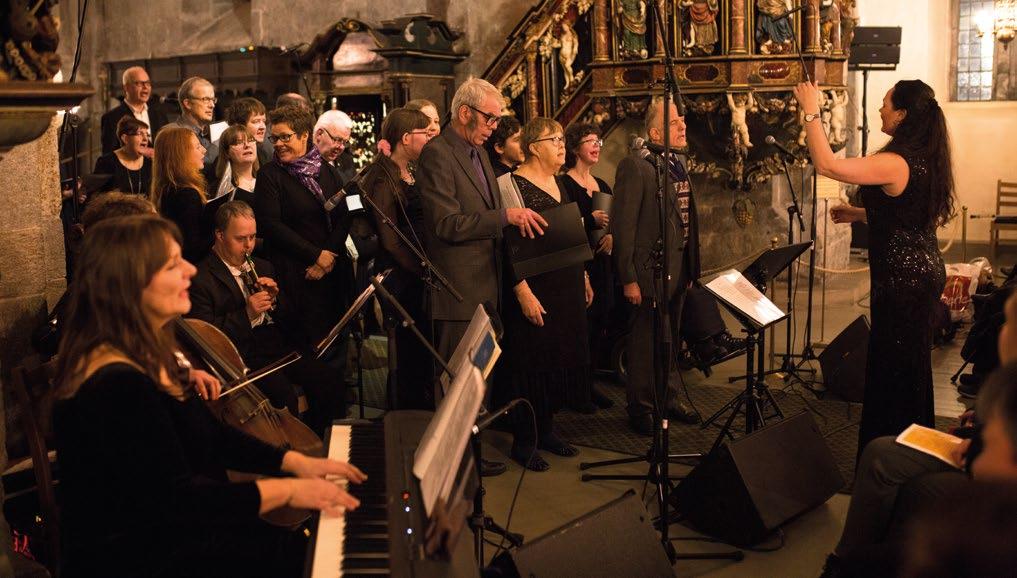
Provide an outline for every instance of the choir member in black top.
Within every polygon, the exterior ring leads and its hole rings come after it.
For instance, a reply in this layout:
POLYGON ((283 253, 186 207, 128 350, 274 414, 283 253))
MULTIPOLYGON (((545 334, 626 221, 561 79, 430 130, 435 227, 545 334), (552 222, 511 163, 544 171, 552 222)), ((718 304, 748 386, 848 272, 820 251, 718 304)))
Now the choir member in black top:
POLYGON ((120 147, 99 157, 96 161, 93 173, 111 175, 110 179, 103 186, 99 187, 97 192, 117 190, 122 192, 147 196, 150 190, 152 174, 152 161, 145 153, 151 154, 151 139, 149 125, 129 115, 121 118, 116 127, 116 135, 120 143, 120 147))
POLYGON ((323 161, 318 149, 308 143, 314 121, 308 112, 297 106, 283 106, 268 113, 271 127, 269 139, 275 147, 275 157, 260 169, 255 187, 254 207, 261 234, 265 240, 267 257, 275 267, 281 289, 289 295, 299 308, 300 325, 304 328, 308 342, 324 337, 339 318, 347 305, 352 281, 352 266, 344 244, 349 230, 348 214, 343 208, 327 209, 326 202, 339 192, 342 182, 335 169, 323 161))
POLYGON ((188 287, 196 269, 181 256, 179 232, 173 224, 155 215, 112 218, 95 226, 86 238, 78 265, 81 273, 72 287, 64 337, 61 343, 53 420, 61 472, 62 558, 64 576, 297 576, 304 560, 301 534, 273 528, 260 520, 259 515, 285 506, 319 510, 330 516, 358 506, 358 501, 324 476, 335 475, 359 483, 365 476, 351 465, 269 446, 215 419, 201 398, 218 398, 221 385, 207 373, 177 369, 174 340, 166 325, 190 309, 188 287), (229 482, 225 469, 291 477, 266 477, 250 482, 229 482))
MULTIPOLYGON (((382 125, 381 135, 392 147, 390 156, 378 155, 362 177, 361 188, 373 200, 381 214, 371 208, 381 246, 380 254, 375 258, 375 271, 393 270, 385 281, 387 287, 412 317, 423 334, 429 334, 423 299, 426 289, 422 280, 423 271, 420 261, 383 219, 388 219, 421 251, 422 210, 420 196, 409 164, 417 160, 425 144, 432 138, 431 119, 422 111, 400 108, 389 112, 382 125)), ((402 320, 395 311, 386 308, 386 321, 394 341, 397 365, 394 382, 390 374, 390 407, 397 409, 434 409, 430 372, 421 370, 432 365, 428 352, 409 329, 401 325, 402 320)))
MULTIPOLYGON (((613 238, 608 229, 610 220, 607 211, 594 209, 594 198, 599 193, 611 196, 612 190, 605 181, 593 175, 590 170, 599 162, 603 143, 599 128, 592 124, 578 123, 570 126, 565 133, 566 158, 564 167, 567 171, 563 176, 562 181, 570 196, 578 204, 595 258, 585 265, 594 294, 594 301, 587 310, 590 350, 604 356, 609 355, 611 345, 608 336, 611 314, 614 304, 614 279, 611 258, 613 238)), ((590 389, 575 389, 568 401, 568 406, 582 413, 592 413, 599 407, 608 408, 614 403, 594 386, 590 380, 590 389)))
POLYGON ((158 212, 178 225, 183 237, 182 247, 184 258, 192 262, 199 262, 208 252, 212 241, 211 220, 204 210, 207 185, 202 170, 206 149, 191 130, 181 127, 167 126, 156 136, 156 148, 151 195, 151 200, 158 212))
POLYGON ((489 157, 496 178, 511 172, 524 161, 524 156, 521 144, 521 124, 516 118, 509 116, 503 116, 491 136, 484 145, 489 157))
POLYGON ((213 199, 228 195, 230 200, 237 200, 253 205, 253 193, 256 182, 256 177, 260 164, 257 152, 257 140, 247 127, 237 124, 228 127, 220 136, 220 152, 215 169, 216 180, 209 192, 213 199))

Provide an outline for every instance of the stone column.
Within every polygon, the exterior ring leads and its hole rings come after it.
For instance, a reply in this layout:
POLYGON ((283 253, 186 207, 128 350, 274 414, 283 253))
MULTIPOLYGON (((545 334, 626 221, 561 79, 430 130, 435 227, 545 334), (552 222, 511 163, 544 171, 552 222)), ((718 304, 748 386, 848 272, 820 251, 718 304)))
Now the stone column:
POLYGON ((647 24, 653 24, 647 27, 654 29, 655 44, 655 49, 654 56, 662 58, 665 54, 663 40, 667 33, 667 29, 669 25, 669 20, 667 14, 667 4, 666 0, 656 0, 656 11, 664 25, 665 29, 661 31, 657 30, 657 18, 648 9, 647 14, 647 24))
POLYGON ((594 56, 593 60, 596 62, 602 62, 610 60, 610 40, 609 13, 608 0, 595 0, 594 11, 594 56))
POLYGON ((534 44, 527 52, 526 56, 527 68, 527 111, 528 115, 527 121, 540 116, 538 93, 537 68, 537 46, 534 44))
POLYGON ((747 54, 747 49, 746 23, 747 21, 747 0, 731 0, 730 5, 730 39, 729 54, 747 54))
POLYGON ((806 53, 817 53, 821 52, 820 22, 820 0, 807 0, 807 7, 804 13, 805 15, 803 27, 804 44, 803 51, 806 53))

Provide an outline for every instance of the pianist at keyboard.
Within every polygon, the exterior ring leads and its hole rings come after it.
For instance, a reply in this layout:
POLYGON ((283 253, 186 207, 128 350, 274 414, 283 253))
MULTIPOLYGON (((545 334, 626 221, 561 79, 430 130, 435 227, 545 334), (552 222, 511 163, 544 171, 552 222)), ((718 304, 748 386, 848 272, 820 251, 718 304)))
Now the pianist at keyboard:
POLYGON ((269 446, 216 420, 199 397, 217 397, 221 385, 205 373, 180 371, 174 361, 172 339, 161 329, 191 308, 187 290, 196 268, 181 257, 179 232, 173 224, 153 214, 110 219, 89 230, 80 256, 61 347, 53 419, 61 479, 61 559, 64 576, 298 576, 302 572, 306 543, 302 533, 279 529, 262 522, 258 515, 284 506, 320 510, 326 518, 357 507, 360 503, 325 475, 362 483, 366 476, 356 467, 339 461, 309 457, 269 446), (268 477, 245 483, 228 482, 225 468, 293 477, 268 477))

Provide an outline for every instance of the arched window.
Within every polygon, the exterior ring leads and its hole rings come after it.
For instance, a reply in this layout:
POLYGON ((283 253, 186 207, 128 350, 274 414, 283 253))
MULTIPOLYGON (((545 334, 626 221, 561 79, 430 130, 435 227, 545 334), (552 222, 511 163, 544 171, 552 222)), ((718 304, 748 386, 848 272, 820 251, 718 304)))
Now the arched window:
POLYGON ((954 0, 953 6, 956 24, 954 38, 951 96, 954 101, 1017 100, 1017 86, 1012 86, 1011 78, 1017 80, 1016 59, 1012 58, 1013 44, 1002 30, 1007 28, 1005 17, 1017 18, 1017 2, 1013 0, 954 0))

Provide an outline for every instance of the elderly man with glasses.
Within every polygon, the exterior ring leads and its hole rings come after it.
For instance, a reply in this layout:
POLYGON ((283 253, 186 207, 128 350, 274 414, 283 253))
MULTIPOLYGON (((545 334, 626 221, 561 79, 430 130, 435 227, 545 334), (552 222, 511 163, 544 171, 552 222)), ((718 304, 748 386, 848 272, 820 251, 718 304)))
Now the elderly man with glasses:
MULTIPOLYGON (((135 118, 145 123, 149 128, 152 136, 163 126, 167 124, 167 118, 164 112, 157 108, 149 107, 148 102, 152 93, 152 84, 148 75, 144 68, 137 66, 126 69, 123 73, 122 78, 124 97, 120 105, 112 109, 103 115, 101 119, 101 138, 103 154, 107 154, 120 147, 122 143, 117 134, 117 125, 121 118, 131 115, 135 118)), ((147 147, 141 152, 145 157, 152 158, 152 147, 147 147)))
MULTIPOLYGON (((461 85, 452 99, 450 128, 428 142, 421 153, 416 176, 422 200, 424 219, 424 244, 431 261, 444 273, 464 300, 458 301, 447 291, 431 290, 429 296, 430 313, 433 323, 436 350, 446 359, 450 357, 463 335, 478 305, 486 302, 499 308, 501 296, 501 260, 503 230, 514 225, 528 238, 542 233, 546 222, 530 208, 503 208, 491 163, 483 146, 500 122, 504 99, 497 88, 482 79, 472 78, 461 85)), ((486 474, 495 475, 504 471, 504 464, 492 463, 485 466, 486 474)), ((436 390, 436 400, 441 398, 441 392, 436 390)))
POLYGON ((207 150, 204 159, 206 169, 212 165, 218 156, 218 145, 212 142, 210 135, 210 126, 213 120, 217 100, 214 87, 208 80, 200 77, 190 77, 183 82, 179 88, 177 96, 180 105, 181 113, 177 120, 166 125, 186 128, 194 132, 202 146, 207 150))
POLYGON ((348 146, 352 132, 353 120, 345 113, 338 110, 328 110, 319 116, 315 125, 313 136, 314 143, 321 155, 323 160, 336 167, 338 158, 348 146))

